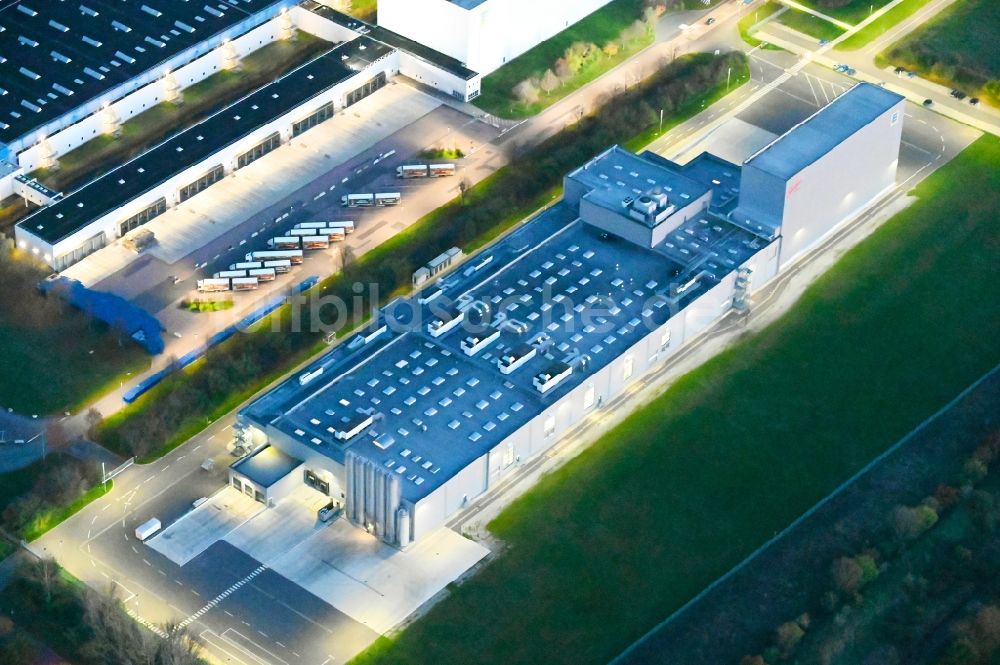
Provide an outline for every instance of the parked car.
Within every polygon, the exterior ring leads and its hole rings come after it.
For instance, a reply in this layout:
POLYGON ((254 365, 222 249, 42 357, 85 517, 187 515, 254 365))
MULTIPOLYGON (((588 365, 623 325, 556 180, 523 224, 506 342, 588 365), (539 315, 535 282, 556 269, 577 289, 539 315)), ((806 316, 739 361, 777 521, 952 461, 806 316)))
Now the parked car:
POLYGON ((854 76, 856 73, 856 69, 849 67, 843 72, 850 76, 854 76))
POLYGON ((969 100, 970 105, 971 105, 975 106, 979 104, 979 98, 977 97, 971 97, 969 100))
POLYGON ((933 101, 930 99, 925 99, 922 103, 923 108, 924 107, 930 107, 933 105, 933 101))
POLYGON ((907 72, 903 67, 897 67, 899 66, 895 67, 894 72, 897 76, 901 76, 908 73, 907 72))
POLYGON ((713 17, 711 17, 706 20, 706 25, 711 25, 715 23, 716 21, 717 20, 713 17))
POLYGON ((949 94, 954 98, 960 100, 964 99, 967 95, 965 93, 957 89, 953 89, 949 94))
POLYGON ((340 512, 338 508, 336 508, 332 501, 318 511, 318 517, 320 521, 325 523, 330 521, 336 517, 340 512))

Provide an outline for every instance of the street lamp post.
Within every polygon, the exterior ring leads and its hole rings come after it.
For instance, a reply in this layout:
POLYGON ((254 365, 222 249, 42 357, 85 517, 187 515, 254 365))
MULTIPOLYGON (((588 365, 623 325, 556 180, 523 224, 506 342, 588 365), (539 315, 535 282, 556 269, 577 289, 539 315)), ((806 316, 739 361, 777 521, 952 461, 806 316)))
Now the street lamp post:
POLYGON ((662 134, 662 128, 664 111, 661 107, 659 115, 659 126, 658 133, 662 134))

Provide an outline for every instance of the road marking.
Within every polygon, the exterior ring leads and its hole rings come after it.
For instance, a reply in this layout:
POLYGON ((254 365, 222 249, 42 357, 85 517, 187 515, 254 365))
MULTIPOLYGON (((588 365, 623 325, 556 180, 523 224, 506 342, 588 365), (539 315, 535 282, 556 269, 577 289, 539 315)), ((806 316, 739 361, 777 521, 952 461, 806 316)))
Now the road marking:
MULTIPOLYGON (((211 646, 219 650, 240 665, 247 665, 246 661, 241 659, 231 652, 220 646, 206 637, 209 634, 219 637, 217 634, 210 630, 206 629, 199 636, 202 640, 211 646)), ((222 638, 218 638, 230 646, 235 646, 222 638)))
POLYGON ((226 635, 231 632, 255 647, 265 654, 272 657, 285 665, 289 665, 288 662, 271 652, 236 630, 229 627, 222 635, 222 636, 226 641, 259 660, 263 660, 253 654, 249 650, 234 642, 226 635))
POLYGON ((269 568, 265 565, 261 565, 247 576, 234 584, 210 601, 194 614, 181 621, 178 625, 179 628, 186 627, 214 608, 229 596, 240 588, 254 579, 269 568))

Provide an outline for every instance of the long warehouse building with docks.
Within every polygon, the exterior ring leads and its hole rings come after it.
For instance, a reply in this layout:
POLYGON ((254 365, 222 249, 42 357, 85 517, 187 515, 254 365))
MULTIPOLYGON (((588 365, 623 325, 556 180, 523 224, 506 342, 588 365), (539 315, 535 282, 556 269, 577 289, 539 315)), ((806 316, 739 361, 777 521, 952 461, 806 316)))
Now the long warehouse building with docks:
POLYGON ((244 57, 275 41, 293 39, 299 29, 336 44, 367 34, 399 51, 397 69, 401 74, 467 101, 478 95, 481 77, 451 57, 392 32, 351 18, 313 0, 230 0, 210 2, 84 0, 80 3, 45 0, 12 0, 0 5, 0 200, 15 193, 40 206, 57 196, 29 176, 38 169, 57 169, 60 157, 99 136, 116 136, 128 120, 162 103, 182 101, 185 89, 219 72, 237 70, 244 57))
POLYGON ((269 505, 304 484, 343 506, 349 521, 402 549, 439 527, 630 387, 730 311, 746 308, 751 294, 894 186, 901 139, 904 98, 876 86, 859 84, 738 166, 706 153, 681 166, 649 152, 638 156, 614 146, 565 177, 563 201, 427 287, 414 299, 390 304, 371 327, 249 405, 238 415, 238 436, 253 452, 230 468, 231 485, 269 505), (820 202, 823 208, 807 211, 799 198, 820 202))

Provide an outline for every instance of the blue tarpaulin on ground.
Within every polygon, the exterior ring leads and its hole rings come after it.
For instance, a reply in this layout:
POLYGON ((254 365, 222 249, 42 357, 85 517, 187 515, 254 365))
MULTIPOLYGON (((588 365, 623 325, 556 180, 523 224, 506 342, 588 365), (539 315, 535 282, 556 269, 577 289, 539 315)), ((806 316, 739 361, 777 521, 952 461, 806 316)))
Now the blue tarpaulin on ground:
POLYGON ((56 294, 88 315, 104 322, 113 328, 118 329, 126 333, 149 353, 154 356, 164 351, 164 343, 161 335, 162 327, 156 318, 143 309, 114 294, 92 290, 75 280, 61 276, 42 282, 41 289, 47 294, 56 294))
MULTIPOLYGON (((208 349, 221 343, 232 336, 237 332, 248 328, 276 310, 285 302, 285 296, 279 296, 272 299, 242 319, 236 324, 228 327, 210 337, 208 341, 179 358, 177 362, 166 368, 149 376, 123 395, 123 400, 127 403, 131 403, 147 392, 172 373, 177 370, 188 366, 203 356, 208 349)), ((319 280, 319 276, 311 276, 301 282, 292 289, 294 293, 301 293, 316 285, 319 280)))

